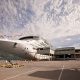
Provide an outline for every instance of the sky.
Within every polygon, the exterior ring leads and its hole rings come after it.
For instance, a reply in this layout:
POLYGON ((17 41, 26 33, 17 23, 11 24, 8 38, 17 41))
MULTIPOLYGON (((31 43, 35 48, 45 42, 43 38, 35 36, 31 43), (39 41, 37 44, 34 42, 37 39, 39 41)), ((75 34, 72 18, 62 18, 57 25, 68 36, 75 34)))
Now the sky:
POLYGON ((0 0, 0 35, 3 36, 5 37, 3 38, 17 39, 22 36, 36 35, 42 37, 48 41, 54 48, 61 47, 66 47, 70 46, 79 47, 80 37, 80 5, 80 0, 0 0))

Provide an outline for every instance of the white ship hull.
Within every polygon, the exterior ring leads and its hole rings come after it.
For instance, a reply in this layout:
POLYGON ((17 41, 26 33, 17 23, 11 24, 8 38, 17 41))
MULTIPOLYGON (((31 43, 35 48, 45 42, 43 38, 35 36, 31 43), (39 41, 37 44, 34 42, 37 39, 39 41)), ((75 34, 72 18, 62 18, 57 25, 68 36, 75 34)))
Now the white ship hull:
POLYGON ((2 55, 4 51, 4 55, 11 54, 15 55, 15 54, 20 57, 22 57, 26 59, 32 59, 30 60, 36 59, 40 60, 45 59, 50 59, 51 57, 50 55, 49 57, 50 49, 49 45, 44 42, 44 40, 40 39, 42 40, 37 39, 39 40, 31 39, 29 36, 28 39, 24 40, 25 39, 15 40, 8 40, 0 39, 0 54, 2 55))

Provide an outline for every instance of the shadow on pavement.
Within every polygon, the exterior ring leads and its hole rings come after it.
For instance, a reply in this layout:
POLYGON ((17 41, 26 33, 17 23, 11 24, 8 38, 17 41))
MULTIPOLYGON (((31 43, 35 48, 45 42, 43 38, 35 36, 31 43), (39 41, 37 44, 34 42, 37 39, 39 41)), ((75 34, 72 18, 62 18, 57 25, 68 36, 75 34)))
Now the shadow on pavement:
MULTIPOLYGON (((59 76, 60 76, 61 70, 52 70, 50 71, 38 71, 31 74, 29 74, 29 76, 41 78, 52 80, 58 80, 59 76)), ((80 80, 80 69, 64 69, 62 75, 61 74, 61 79, 59 80, 80 80)))

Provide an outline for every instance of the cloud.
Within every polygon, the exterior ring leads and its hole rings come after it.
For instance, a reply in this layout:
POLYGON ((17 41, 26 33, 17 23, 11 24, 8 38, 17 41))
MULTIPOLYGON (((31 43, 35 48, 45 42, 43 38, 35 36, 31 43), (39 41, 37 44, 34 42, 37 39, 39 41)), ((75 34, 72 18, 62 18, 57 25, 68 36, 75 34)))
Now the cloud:
MULTIPOLYGON (((80 26, 79 28, 80 22, 80 5, 78 5, 79 0, 75 1, 77 0, 43 0, 45 1, 41 0, 2 0, 4 1, 0 1, 0 33, 2 33, 4 35, 11 36, 9 35, 15 36, 19 35, 24 36, 29 35, 39 35, 39 36, 44 38, 48 40, 53 46, 66 46, 71 45, 69 46, 76 44, 74 43, 79 43, 79 38, 78 41, 75 37, 75 35, 76 35, 80 34, 80 26), (75 40, 71 37, 68 36, 74 36, 75 40), (66 39, 65 38, 66 36, 66 39), (66 44, 65 42, 66 41, 66 44)), ((21 36, 17 36, 19 37, 21 36)), ((16 40, 16 37, 15 38, 16 40)))

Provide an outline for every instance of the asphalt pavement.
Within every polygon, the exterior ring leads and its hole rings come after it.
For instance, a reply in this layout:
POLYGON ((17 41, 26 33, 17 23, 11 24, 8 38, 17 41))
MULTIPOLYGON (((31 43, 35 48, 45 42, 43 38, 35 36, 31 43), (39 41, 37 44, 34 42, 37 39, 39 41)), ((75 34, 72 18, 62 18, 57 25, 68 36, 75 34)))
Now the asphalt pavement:
MULTIPOLYGON (((16 67, 10 68, 8 68, 0 67, 0 80, 80 80, 80 61, 78 60, 69 60, 65 61, 12 61, 15 63, 21 64, 25 65, 21 67, 17 67, 15 68, 16 67)), ((1 61, 0 61, 0 63, 6 63, 1 61)))

